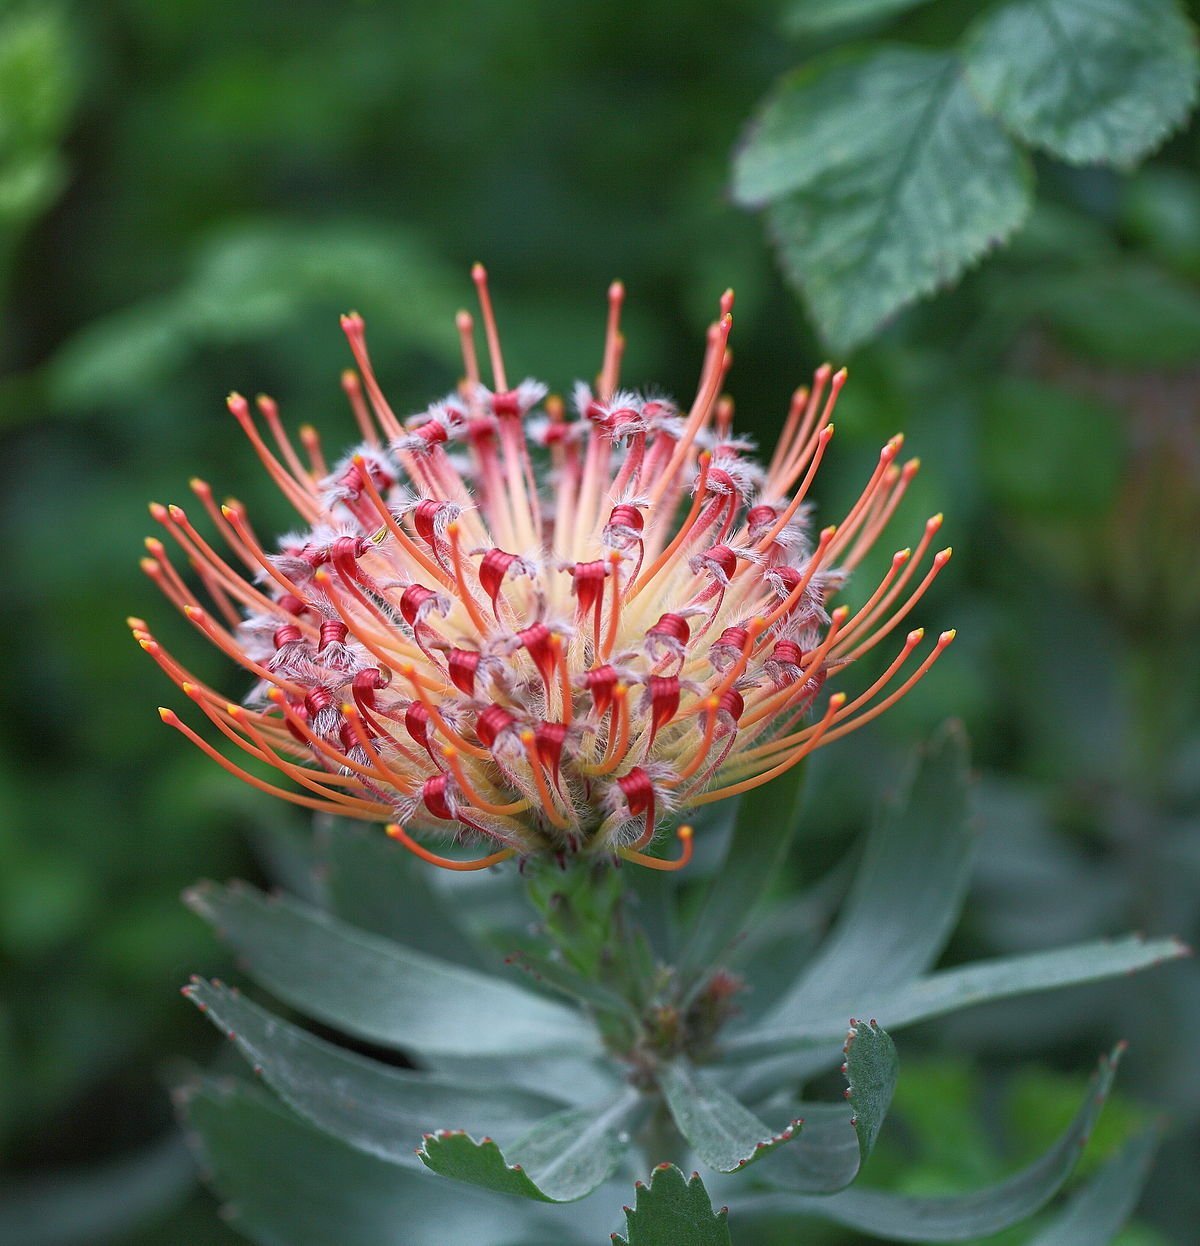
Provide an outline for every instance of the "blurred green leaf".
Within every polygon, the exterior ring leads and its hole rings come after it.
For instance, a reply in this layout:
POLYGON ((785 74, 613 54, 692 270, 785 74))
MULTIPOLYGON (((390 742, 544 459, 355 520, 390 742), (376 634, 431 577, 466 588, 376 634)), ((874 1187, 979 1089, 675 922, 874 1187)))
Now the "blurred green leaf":
POLYGON ((1025 158, 993 120, 983 113, 965 83, 961 63, 949 53, 903 48, 870 48, 815 62, 785 78, 760 114, 734 164, 734 195, 746 207, 770 204, 769 221, 787 275, 803 293, 825 338, 843 352, 871 337, 890 316, 915 299, 949 283, 1020 224, 1031 206, 1031 177, 1025 158))
POLYGON ((1123 462, 1123 432, 1118 413, 1102 402, 1078 396, 1056 386, 1021 377, 1000 377, 985 395, 984 464, 991 487, 1001 502, 1029 516, 1052 521, 1101 516, 1108 508, 1119 481, 1123 462))
POLYGON ((205 344, 240 342, 275 333, 310 307, 328 308, 330 319, 353 306, 361 310, 372 328, 399 338, 406 350, 423 349, 448 362, 459 359, 453 317, 461 299, 458 285, 427 245, 403 229, 352 220, 300 224, 280 219, 228 223, 211 233, 199 247, 187 279, 171 295, 152 298, 91 322, 61 347, 49 365, 50 395, 56 405, 81 412, 139 395, 172 374, 192 353, 205 344))
POLYGON ((710 1074, 694 1069, 683 1057, 662 1065, 657 1074, 658 1085, 679 1131, 706 1165, 720 1172, 737 1171, 789 1141, 799 1132, 801 1121, 794 1120, 777 1134, 719 1085, 710 1074))
POLYGON ((34 217, 55 199, 66 181, 65 165, 57 149, 73 108, 77 86, 71 46, 71 31, 62 7, 54 3, 6 5, 7 12, 0 13, 0 229, 19 227, 34 217))
POLYGON ((752 1197, 739 1209, 750 1216, 809 1215, 827 1219, 892 1241, 951 1242, 996 1233, 1029 1217, 1053 1197, 1069 1177, 1107 1097, 1120 1055, 1120 1049, 1104 1060, 1072 1124, 1055 1145, 1036 1162, 997 1185, 967 1195, 939 1198, 916 1197, 857 1187, 826 1197, 775 1194, 752 1197))
POLYGON ((541 1202, 561 1203, 578 1201, 602 1185, 615 1170, 630 1141, 629 1120, 641 1105, 642 1097, 637 1089, 626 1086, 615 1098, 603 1104, 563 1111, 543 1120, 503 1151, 488 1137, 477 1142, 465 1132, 440 1130, 426 1136, 418 1155, 422 1164, 439 1175, 491 1190, 541 1202))
POLYGON ((970 83, 985 104, 1023 139, 1075 163, 1107 162, 1126 166, 1145 156, 1185 119, 1195 100, 1198 63, 1194 32, 1182 8, 1173 0, 1009 0, 987 14, 968 37, 965 52, 970 83))
POLYGON ((353 1035, 388 1046, 451 1055, 482 1056, 554 1051, 591 1052, 597 1047, 596 1035, 582 1016, 509 983, 463 969, 350 927, 315 909, 286 897, 270 898, 243 884, 227 888, 205 883, 188 891, 186 901, 245 959, 249 973, 267 989, 297 1009, 353 1035))
POLYGON ((698 1174, 694 1174, 689 1181, 675 1165, 663 1164, 654 1169, 648 1186, 638 1181, 634 1209, 626 1208, 626 1236, 613 1234, 613 1246, 696 1246, 732 1246, 727 1224, 728 1208, 714 1213, 709 1196, 698 1174))
POLYGON ((1107 1162, 1059 1215, 1031 1239, 1027 1246, 1107 1246, 1126 1222, 1136 1206, 1149 1175, 1161 1137, 1158 1129, 1151 1129, 1128 1143, 1124 1149, 1107 1162))
POLYGON ((174 1133, 132 1155, 114 1161, 61 1170, 50 1175, 5 1182, 0 1189, 0 1246, 102 1246, 123 1239, 138 1227, 163 1216, 190 1192, 195 1182, 193 1166, 181 1139, 174 1133))
POLYGON ((869 21, 886 19, 930 1, 928 0, 792 0, 783 18, 785 28, 791 33, 799 34, 824 31, 869 21))
POLYGON ((1183 275, 1193 277, 1200 276, 1200 180, 1193 172, 1176 167, 1151 166, 1141 170, 1124 184, 1122 196, 1122 223, 1138 242, 1146 246, 1165 267, 1183 275))
POLYGON ((1028 275, 1008 286, 1005 296, 1012 315, 1045 323, 1064 344, 1108 367, 1185 367, 1200 357, 1200 291, 1145 262, 1119 260, 1110 264, 1094 264, 1076 271, 1028 275))
POLYGON ((455 1126, 476 1133, 521 1133, 561 1105, 561 1101, 497 1084, 479 1085, 438 1074, 392 1067, 330 1044, 269 1013, 222 984, 196 979, 184 992, 216 1028, 231 1039, 256 1072, 293 1110, 317 1127, 353 1147, 393 1163, 416 1165, 415 1152, 423 1135, 437 1124, 453 1121, 455 1126))

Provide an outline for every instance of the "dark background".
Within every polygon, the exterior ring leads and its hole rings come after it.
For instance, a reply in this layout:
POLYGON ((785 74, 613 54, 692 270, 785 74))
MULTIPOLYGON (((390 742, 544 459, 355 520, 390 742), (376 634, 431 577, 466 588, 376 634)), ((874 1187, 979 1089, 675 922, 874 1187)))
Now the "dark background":
MULTIPOLYGON (((290 425, 317 423, 331 455, 353 435, 337 381, 348 356, 336 316, 353 306, 367 317, 378 367, 396 407, 416 409, 459 375, 452 313, 470 297, 470 262, 488 263, 511 370, 563 388, 598 367, 607 282, 619 275, 628 286, 626 379, 688 397, 720 291, 737 288, 731 384, 741 425, 770 446, 792 390, 826 354, 774 264, 760 221, 729 202, 729 158, 749 115, 777 76, 820 47, 787 42, 774 3, 356 3, 111 0, 99 5, 0 4, 0 280, 5 284, 1 363, 0 637, 0 1156, 11 1171, 10 1196, 79 1207, 83 1230, 43 1240, 88 1242, 89 1206, 143 1208, 119 1240, 138 1244, 232 1241, 171 1151, 145 1153, 169 1126, 172 1061, 211 1059, 215 1039, 175 992, 192 970, 219 971, 223 959, 177 893, 198 876, 263 875, 263 828, 289 815, 211 768, 159 724, 154 707, 174 693, 128 637, 125 615, 143 615, 212 682, 239 689, 137 570, 149 499, 187 502, 193 473, 247 502, 261 533, 290 523, 223 408, 228 389, 275 394, 290 425)), ((914 540, 926 514, 942 508, 956 558, 919 613, 932 630, 958 626, 958 642, 919 692, 867 731, 822 754, 793 881, 807 882, 843 852, 897 772, 904 749, 951 712, 965 718, 981 772, 982 861, 954 956, 1022 950, 1133 928, 1195 936, 1200 877, 1196 526, 1200 515, 1200 152, 1190 129, 1132 175, 1039 165, 1039 208, 1012 245, 856 353, 819 499, 835 516, 886 436, 903 427, 924 465, 895 542, 914 540)), ((916 1039, 909 1096, 918 1184, 970 1182, 1049 1136, 1101 1044, 1133 1039, 1117 1121, 1165 1107, 1177 1122, 1136 1242, 1181 1241, 1197 1210, 1190 1129, 1200 1108, 1198 976, 1191 967, 964 1019, 916 1039), (959 1140, 922 1105, 928 1086, 949 1087, 959 1108, 959 1140)), ((949 42, 979 6, 939 4, 903 19, 888 33, 912 42, 949 42)))

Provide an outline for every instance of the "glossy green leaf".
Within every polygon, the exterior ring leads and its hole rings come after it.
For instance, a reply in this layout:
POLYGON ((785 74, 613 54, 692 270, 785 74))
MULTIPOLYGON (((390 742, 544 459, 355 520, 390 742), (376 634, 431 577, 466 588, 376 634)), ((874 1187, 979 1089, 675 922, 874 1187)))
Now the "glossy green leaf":
POLYGON ((1136 935, 1117 940, 1101 940, 1029 955, 983 961, 925 976, 895 990, 847 997, 846 1006, 822 1017, 797 1018, 787 1027, 771 1024, 769 1018, 760 1026, 730 1037, 722 1049, 727 1058, 746 1058, 826 1048, 840 1039, 844 1024, 835 1019, 840 1013, 872 1015, 890 1031, 991 1000, 1097 981, 1149 968, 1189 954, 1187 946, 1174 939, 1146 940, 1136 935))
POLYGON ((627 1224, 626 1235, 613 1234, 613 1246, 732 1246, 727 1222, 728 1208, 714 1212, 707 1192, 699 1175, 694 1173, 689 1181, 675 1165, 661 1164, 653 1171, 649 1185, 639 1181, 636 1187, 635 1208, 625 1208, 627 1224))
POLYGON ((1195 100, 1198 62, 1194 32, 1177 0, 1008 0, 985 15, 968 38, 966 52, 969 82, 982 101, 1022 138, 1071 162, 1129 164, 1146 155, 1185 119, 1195 100))
POLYGON ((1074 1120, 1054 1146, 1039 1159, 1001 1183, 967 1195, 943 1197, 916 1197, 857 1186, 826 1197, 778 1194, 749 1199, 739 1211, 776 1218, 812 1215, 890 1240, 921 1242, 952 1242, 996 1233, 1031 1216, 1051 1199, 1071 1174, 1109 1092, 1121 1049, 1103 1061, 1074 1120))
POLYGON ((803 786, 804 766, 799 766, 742 796, 726 856, 688 927, 688 933, 677 965, 685 982, 692 978, 702 982, 704 971, 716 967, 735 939, 743 932, 768 888, 778 878, 799 821, 803 786))
POLYGON ((321 912, 287 897, 272 898, 244 885, 203 884, 188 891, 186 901, 239 953, 252 977, 278 997, 309 1016, 381 1045, 416 1051, 477 1057, 555 1051, 587 1054, 597 1049, 597 1038, 584 1016, 534 995, 513 984, 473 972, 354 929, 321 912))
POLYGON ((769 222, 786 273, 803 294, 822 333, 836 349, 847 350, 868 338, 901 307, 951 281, 1022 222, 1031 204, 1031 177, 1025 157, 968 90, 960 62, 950 53, 904 48, 868 49, 817 62, 785 78, 757 120, 735 162, 734 195, 746 206, 770 205, 769 222))
POLYGON ((928 0, 792 0, 784 16, 784 27, 795 34, 830 30, 857 23, 887 19, 928 2, 928 0))
POLYGON ((325 1042, 269 1013, 222 984, 195 979, 184 992, 219 1030, 229 1037, 258 1074, 299 1115, 347 1144, 393 1163, 417 1164, 415 1155, 423 1135, 437 1124, 449 1124, 474 1132, 519 1134, 562 1105, 556 1099, 507 1087, 504 1083, 470 1084, 447 1076, 388 1066, 325 1042))
POLYGON ((796 1135, 802 1122, 794 1120, 777 1135, 735 1098, 717 1084, 710 1075, 696 1070, 685 1060, 680 1058, 661 1067, 657 1073, 658 1084, 679 1131, 706 1165, 722 1173, 735 1171, 766 1155, 796 1135))
POLYGON ((401 1169, 346 1146, 301 1121, 257 1089, 233 1080, 202 1083, 180 1092, 181 1105, 213 1184, 227 1202, 227 1217, 252 1240, 269 1246, 440 1246, 459 1242, 477 1246, 511 1246, 549 1242, 564 1246, 580 1246, 603 1229, 607 1213, 599 1220, 595 1211, 575 1209, 569 1219, 555 1208, 509 1205, 498 1215, 495 1198, 480 1191, 447 1186, 420 1169, 401 1169))
POLYGON ((1106 1246, 1117 1234, 1134 1211, 1150 1173, 1161 1136, 1157 1129, 1151 1129, 1130 1141, 1098 1171, 1055 1218, 1031 1239, 1027 1246, 1106 1246))
POLYGON ((477 1140, 460 1130, 442 1130, 426 1135, 418 1156, 424 1165, 437 1174, 474 1185, 536 1201, 558 1203, 575 1201, 594 1191, 611 1176, 630 1142, 629 1122, 641 1105, 641 1094, 628 1086, 609 1103, 557 1113, 540 1122, 504 1151, 489 1137, 477 1140))
POLYGON ((861 1000, 884 994, 927 970, 941 952, 957 920, 968 881, 975 840, 970 818, 967 744, 960 723, 947 723, 918 755, 900 791, 874 828, 851 892, 831 934, 796 983, 768 1014, 768 1023, 783 1026, 794 1020, 827 1015, 851 994, 861 1000))

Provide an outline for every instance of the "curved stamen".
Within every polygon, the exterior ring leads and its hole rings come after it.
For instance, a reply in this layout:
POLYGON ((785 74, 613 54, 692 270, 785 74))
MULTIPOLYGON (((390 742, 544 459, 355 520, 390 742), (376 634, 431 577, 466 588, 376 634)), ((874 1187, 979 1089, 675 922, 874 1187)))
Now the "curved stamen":
POLYGON ((510 858, 516 854, 516 848, 507 848, 479 859, 467 861, 444 857, 431 852, 409 836, 403 827, 398 824, 393 823, 387 825, 385 829, 388 836, 394 839, 423 861, 447 870, 465 872, 482 870, 510 858))

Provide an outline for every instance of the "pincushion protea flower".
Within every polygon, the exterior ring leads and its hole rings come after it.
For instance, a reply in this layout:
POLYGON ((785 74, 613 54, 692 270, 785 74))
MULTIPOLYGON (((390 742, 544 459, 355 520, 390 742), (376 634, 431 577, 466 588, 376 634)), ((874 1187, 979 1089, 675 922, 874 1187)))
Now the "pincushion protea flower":
POLYGON ((509 384, 484 270, 474 270, 493 384, 482 383, 469 313, 457 317, 466 374, 455 392, 407 421, 397 418, 376 381, 358 314, 341 319, 356 365, 342 380, 362 440, 330 468, 313 429, 301 429, 297 450, 271 399, 229 396, 229 410, 304 525, 269 554, 236 501, 217 507, 208 484, 194 479, 192 489, 229 552, 221 553, 178 506, 150 507, 207 592, 204 606, 158 539, 148 539, 144 570, 196 627, 254 677, 254 687, 242 705, 232 703, 189 673, 140 620, 130 620, 136 638, 238 753, 275 769, 299 790, 277 786, 245 768, 165 709, 161 717, 221 765, 261 790, 329 814, 390 823, 389 833, 425 860, 454 869, 476 869, 512 857, 606 853, 660 869, 678 868, 690 858, 692 831, 680 828, 681 855, 670 861, 646 853, 661 818, 754 788, 882 713, 923 676, 954 636, 945 632, 919 662, 909 663, 924 634, 911 631, 881 676, 856 696, 824 695, 826 683, 896 631, 951 554, 943 549, 919 575, 942 516, 929 519, 915 549, 898 551, 880 582, 856 611, 829 603, 886 527, 919 463, 898 464, 902 437, 889 440, 861 494, 841 523, 810 534, 806 498, 834 431, 829 419, 847 375, 824 366, 793 399, 773 457, 764 468, 733 430, 733 406, 719 394, 730 362, 731 291, 710 328, 696 396, 686 413, 669 400, 619 388, 621 284, 611 286, 603 358, 596 386, 576 385, 572 419, 538 381, 509 384), (413 834, 476 839, 485 855, 466 861, 435 854, 413 834))

